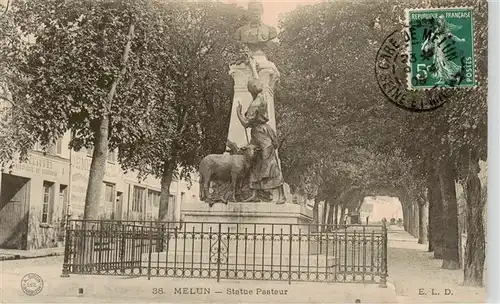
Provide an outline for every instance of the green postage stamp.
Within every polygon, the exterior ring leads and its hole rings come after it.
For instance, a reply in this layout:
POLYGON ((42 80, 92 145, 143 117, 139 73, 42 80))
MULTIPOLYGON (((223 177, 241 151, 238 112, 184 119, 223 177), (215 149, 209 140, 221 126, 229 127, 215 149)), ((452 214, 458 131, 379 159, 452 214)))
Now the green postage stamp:
POLYGON ((473 8, 460 8, 410 9, 406 11, 408 20, 410 35, 409 51, 411 71, 408 75, 408 84, 411 89, 427 89, 439 87, 472 87, 476 86, 475 73, 474 46, 473 17, 473 8))

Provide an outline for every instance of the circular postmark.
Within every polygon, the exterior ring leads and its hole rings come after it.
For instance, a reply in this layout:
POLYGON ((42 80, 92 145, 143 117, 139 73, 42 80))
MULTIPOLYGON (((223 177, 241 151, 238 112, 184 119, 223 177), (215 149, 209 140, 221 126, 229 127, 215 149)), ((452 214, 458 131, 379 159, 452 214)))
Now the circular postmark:
POLYGON ((38 274, 34 273, 28 273, 22 278, 21 283, 21 288, 24 293, 31 296, 34 296, 40 293, 43 289, 44 283, 42 279, 38 274))
MULTIPOLYGON (((403 108, 414 111, 427 111, 435 109, 443 105, 453 94, 453 90, 443 90, 437 85, 425 90, 412 90, 408 88, 408 84, 411 80, 411 64, 415 56, 408 54, 408 47, 411 42, 411 37, 409 32, 404 29, 399 29, 392 32, 383 42, 376 55, 375 70, 376 78, 380 89, 388 99, 397 105, 403 108)), ((426 75, 418 76, 416 77, 423 77, 426 75)))

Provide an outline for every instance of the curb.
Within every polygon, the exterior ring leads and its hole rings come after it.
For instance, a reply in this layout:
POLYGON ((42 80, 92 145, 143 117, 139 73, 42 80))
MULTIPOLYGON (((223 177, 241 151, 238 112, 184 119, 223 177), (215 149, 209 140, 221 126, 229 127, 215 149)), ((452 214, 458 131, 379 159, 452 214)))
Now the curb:
POLYGON ((0 261, 16 260, 25 259, 41 258, 46 257, 56 256, 60 256, 64 255, 64 252, 55 252, 51 253, 38 255, 28 256, 24 256, 19 254, 11 255, 1 255, 0 253, 0 261))
POLYGON ((19 255, 0 255, 0 261, 10 260, 21 259, 21 256, 19 255))

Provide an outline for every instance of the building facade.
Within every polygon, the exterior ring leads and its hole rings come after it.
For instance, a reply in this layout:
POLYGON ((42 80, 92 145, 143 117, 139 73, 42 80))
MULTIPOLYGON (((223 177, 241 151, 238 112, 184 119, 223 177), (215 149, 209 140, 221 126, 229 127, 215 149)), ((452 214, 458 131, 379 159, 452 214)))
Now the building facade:
MULTIPOLYGON (((67 148, 71 137, 67 134, 45 153, 35 146, 27 162, 10 164, 3 167, 0 179, 0 195, 1 199, 0 220, 0 248, 27 249, 36 249, 62 246, 63 242, 65 220, 69 217, 74 219, 83 218, 85 200, 91 162, 91 150, 74 151, 67 148)), ((100 218, 120 220, 156 220, 158 215, 161 185, 158 179, 149 176, 144 180, 139 180, 134 172, 124 173, 116 159, 116 152, 109 152, 107 161, 100 206, 100 218)), ((199 188, 196 180, 191 185, 184 181, 174 179, 171 185, 169 211, 176 221, 180 220, 180 206, 184 201, 199 202, 199 188)))

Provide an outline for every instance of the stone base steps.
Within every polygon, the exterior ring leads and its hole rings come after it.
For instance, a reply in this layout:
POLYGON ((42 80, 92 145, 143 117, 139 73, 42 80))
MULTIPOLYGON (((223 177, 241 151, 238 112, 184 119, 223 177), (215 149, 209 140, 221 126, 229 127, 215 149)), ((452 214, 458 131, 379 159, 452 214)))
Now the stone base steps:
MULTIPOLYGON (((244 254, 230 255, 222 253, 210 253, 206 252, 202 253, 180 252, 169 252, 168 255, 164 252, 151 254, 151 265, 185 265, 188 267, 199 265, 208 265, 210 264, 217 265, 219 261, 221 265, 232 265, 242 269, 246 266, 249 270, 255 263, 258 267, 273 268, 279 267, 288 269, 289 265, 294 268, 333 268, 337 266, 337 259, 332 256, 328 257, 323 255, 291 255, 281 256, 278 254, 249 254, 245 256, 244 254)), ((149 253, 142 255, 142 261, 149 263, 149 253)))

